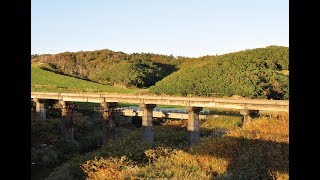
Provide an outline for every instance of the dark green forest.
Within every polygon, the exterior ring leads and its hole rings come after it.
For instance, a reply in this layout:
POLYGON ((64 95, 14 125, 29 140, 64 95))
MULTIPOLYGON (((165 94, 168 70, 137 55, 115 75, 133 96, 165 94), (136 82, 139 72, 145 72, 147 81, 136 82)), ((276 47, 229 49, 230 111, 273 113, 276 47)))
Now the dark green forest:
POLYGON ((286 73, 289 69, 288 64, 288 48, 282 47, 271 46, 269 47, 243 51, 217 56, 208 56, 203 58, 209 59, 204 63, 181 69, 160 81, 155 86, 150 88, 150 91, 156 94, 180 95, 184 96, 192 94, 193 95, 205 96, 217 93, 228 96, 237 95, 245 97, 254 98, 281 99, 288 99, 289 95, 288 88, 288 74, 286 73))
POLYGON ((115 52, 107 49, 94 51, 66 52, 52 55, 48 54, 44 55, 32 55, 31 60, 33 64, 37 64, 40 68, 58 73, 107 85, 117 86, 121 86, 129 88, 149 88, 148 92, 154 94, 188 96, 210 96, 217 93, 228 97, 234 95, 251 98, 276 99, 288 99, 289 95, 288 87, 289 69, 289 48, 280 46, 267 46, 269 47, 245 50, 237 52, 214 56, 205 56, 197 58, 182 57, 178 57, 148 53, 138 53, 128 54, 121 52, 115 52))

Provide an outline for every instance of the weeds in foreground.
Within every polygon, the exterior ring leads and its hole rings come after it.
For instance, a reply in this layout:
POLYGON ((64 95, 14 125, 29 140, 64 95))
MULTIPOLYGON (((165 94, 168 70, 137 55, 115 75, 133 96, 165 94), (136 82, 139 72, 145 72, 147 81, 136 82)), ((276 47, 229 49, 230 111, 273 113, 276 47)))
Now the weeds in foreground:
MULTIPOLYGON (((262 117, 258 118, 241 128, 237 124, 237 119, 227 124, 236 124, 233 127, 229 126, 226 128, 228 132, 220 137, 208 136, 201 137, 199 144, 190 148, 186 146, 187 135, 184 121, 169 121, 154 127, 155 133, 155 143, 151 145, 141 143, 140 138, 141 128, 129 131, 118 131, 118 135, 116 140, 108 143, 105 147, 88 154, 78 156, 61 166, 55 169, 47 179, 56 179, 63 178, 65 174, 68 178, 81 179, 124 179, 128 178, 135 179, 165 178, 174 179, 284 179, 288 179, 289 166, 288 131, 289 122, 288 117, 280 116, 278 118, 270 117, 262 117)), ((208 125, 214 122, 203 122, 201 127, 209 129, 208 125)), ((214 129, 222 125, 215 125, 214 129)))

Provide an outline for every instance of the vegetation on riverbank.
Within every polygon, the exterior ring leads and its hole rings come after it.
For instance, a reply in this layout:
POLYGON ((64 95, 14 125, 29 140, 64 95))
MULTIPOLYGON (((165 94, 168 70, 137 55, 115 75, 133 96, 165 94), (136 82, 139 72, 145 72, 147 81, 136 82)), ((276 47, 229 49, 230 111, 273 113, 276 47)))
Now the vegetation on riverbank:
MULTIPOLYGON (((61 154, 57 153, 56 160, 65 157, 62 163, 50 173, 47 179, 97 179, 114 178, 118 179, 133 178, 141 179, 154 178, 165 178, 210 179, 214 178, 221 179, 288 179, 288 117, 284 115, 269 117, 260 117, 241 128, 241 115, 230 116, 216 115, 200 122, 201 136, 199 145, 188 148, 187 143, 188 132, 186 130, 187 122, 179 120, 156 120, 153 124, 160 124, 154 126, 155 136, 154 144, 145 144, 140 141, 141 133, 141 128, 132 125, 119 120, 116 131, 116 139, 103 147, 98 147, 99 135, 99 120, 95 121, 97 126, 93 126, 93 121, 76 112, 75 123, 75 138, 77 143, 71 146, 61 154), (92 147, 81 147, 86 144, 92 144, 92 147)), ((40 128, 33 123, 33 144, 41 144, 45 141, 47 145, 53 150, 57 149, 59 140, 59 122, 54 120, 41 121, 33 119, 38 123, 49 123, 51 127, 44 126, 40 128), (51 133, 47 128, 51 129, 51 133)), ((55 159, 44 147, 44 154, 32 152, 35 159, 42 157, 42 161, 48 159, 55 159)))
MULTIPOLYGON (((288 144, 288 120, 284 118, 278 120, 276 119, 263 117, 258 119, 241 129, 236 127, 224 135, 214 133, 210 136, 202 137, 199 144, 190 149, 184 149, 183 146, 163 146, 165 145, 148 148, 144 151, 144 158, 146 158, 146 162, 140 163, 129 157, 124 155, 120 157, 114 156, 102 157, 87 161, 81 165, 82 170, 84 171, 87 179, 103 179, 112 177, 121 179, 130 178, 140 178, 145 179, 149 178, 200 179, 210 179, 214 178, 221 179, 289 179, 288 174, 289 163, 288 144)), ((178 128, 182 126, 178 123, 171 128, 178 128)), ((174 139, 175 143, 180 142, 178 139, 174 139)))

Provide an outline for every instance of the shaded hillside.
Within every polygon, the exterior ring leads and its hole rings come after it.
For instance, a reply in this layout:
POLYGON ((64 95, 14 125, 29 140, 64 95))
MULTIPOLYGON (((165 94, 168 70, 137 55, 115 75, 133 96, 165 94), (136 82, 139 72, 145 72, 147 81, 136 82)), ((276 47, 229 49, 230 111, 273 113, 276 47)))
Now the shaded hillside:
POLYGON ((31 67, 31 90, 34 91, 38 91, 61 92, 99 92, 122 93, 130 93, 135 91, 133 90, 120 87, 109 86, 95 83, 83 80, 57 74, 37 68, 38 67, 31 67))
POLYGON ((136 53, 128 55, 122 52, 116 52, 107 49, 103 50, 74 52, 66 52, 53 55, 32 55, 32 63, 43 63, 47 65, 42 68, 48 70, 83 79, 94 81, 103 84, 111 85, 115 84, 129 87, 133 86, 138 87, 148 87, 155 84, 155 83, 176 70, 176 65, 175 67, 176 59, 172 56, 160 55, 154 54, 136 53))
POLYGON ((288 75, 282 73, 289 68, 288 47, 270 46, 265 48, 260 48, 232 53, 219 56, 210 56, 202 57, 202 63, 197 65, 197 64, 183 68, 160 81, 153 87, 149 88, 151 92, 157 94, 182 95, 182 96, 191 95, 207 96, 213 93, 220 93, 225 96, 239 95, 251 98, 288 99, 289 95, 288 86, 288 75))

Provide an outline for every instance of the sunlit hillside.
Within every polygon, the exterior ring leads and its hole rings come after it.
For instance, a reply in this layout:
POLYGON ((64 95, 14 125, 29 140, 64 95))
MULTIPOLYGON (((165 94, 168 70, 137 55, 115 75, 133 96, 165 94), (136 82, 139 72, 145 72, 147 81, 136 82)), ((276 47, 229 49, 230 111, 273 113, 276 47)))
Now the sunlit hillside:
POLYGON ((133 93, 134 91, 135 90, 120 87, 104 85, 84 80, 58 74, 48 71, 35 67, 31 67, 31 90, 34 91, 58 92, 99 92, 122 93, 133 93))

